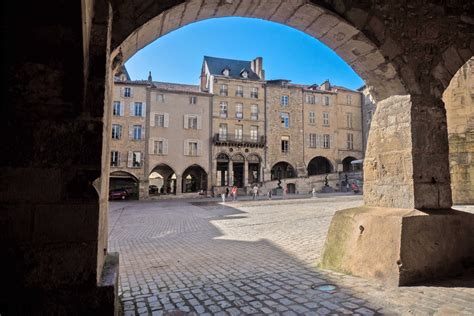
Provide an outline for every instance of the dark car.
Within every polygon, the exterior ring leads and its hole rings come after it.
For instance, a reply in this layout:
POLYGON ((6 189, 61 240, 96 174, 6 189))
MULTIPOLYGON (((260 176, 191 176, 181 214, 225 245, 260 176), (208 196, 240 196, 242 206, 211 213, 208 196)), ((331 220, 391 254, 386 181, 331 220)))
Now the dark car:
POLYGON ((149 194, 157 194, 159 189, 158 188, 156 185, 149 185, 149 194))
POLYGON ((129 193, 125 189, 121 188, 123 189, 119 189, 111 190, 109 193, 109 200, 120 199, 122 199, 123 200, 128 198, 129 197, 129 193))

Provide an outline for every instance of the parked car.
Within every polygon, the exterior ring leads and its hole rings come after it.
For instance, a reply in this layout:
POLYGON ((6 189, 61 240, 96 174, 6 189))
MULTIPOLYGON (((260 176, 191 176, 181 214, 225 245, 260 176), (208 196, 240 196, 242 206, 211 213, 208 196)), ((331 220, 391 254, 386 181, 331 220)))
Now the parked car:
POLYGON ((109 193, 109 200, 120 199, 125 200, 123 199, 127 199, 129 197, 129 193, 124 189, 123 188, 119 189, 111 190, 109 193))
POLYGON ((157 186, 155 185, 149 185, 149 194, 157 194, 159 190, 157 186))

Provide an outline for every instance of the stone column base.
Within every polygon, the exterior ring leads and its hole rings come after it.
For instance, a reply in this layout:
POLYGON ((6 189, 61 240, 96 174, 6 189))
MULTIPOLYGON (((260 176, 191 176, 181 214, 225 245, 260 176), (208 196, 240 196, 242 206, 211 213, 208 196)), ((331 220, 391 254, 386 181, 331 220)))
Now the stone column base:
POLYGON ((464 269, 474 265, 474 214, 453 210, 424 210, 369 207, 364 206, 336 212, 330 226, 320 266, 322 268, 365 278, 377 279, 387 284, 396 286, 407 285, 426 280, 458 274, 464 269))

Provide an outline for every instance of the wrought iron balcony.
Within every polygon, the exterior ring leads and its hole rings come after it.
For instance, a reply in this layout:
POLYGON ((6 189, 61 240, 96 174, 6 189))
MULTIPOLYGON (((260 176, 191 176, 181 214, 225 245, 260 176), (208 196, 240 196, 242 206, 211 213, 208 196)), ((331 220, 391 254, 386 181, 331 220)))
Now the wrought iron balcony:
POLYGON ((265 136, 259 136, 257 137, 249 135, 243 135, 240 137, 235 137, 235 135, 232 135, 214 134, 213 139, 213 143, 217 145, 244 145, 262 147, 265 145, 265 136))

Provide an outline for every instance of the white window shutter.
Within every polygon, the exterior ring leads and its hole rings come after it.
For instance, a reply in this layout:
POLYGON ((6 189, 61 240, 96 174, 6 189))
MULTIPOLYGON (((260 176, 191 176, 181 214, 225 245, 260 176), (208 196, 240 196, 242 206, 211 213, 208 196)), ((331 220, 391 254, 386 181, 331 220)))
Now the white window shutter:
POLYGON ((317 134, 316 137, 316 146, 317 148, 321 148, 322 147, 321 140, 322 135, 321 134, 317 134))
POLYGON ((201 115, 197 115, 197 129, 200 130, 202 129, 202 119, 201 115))
POLYGON ((119 152, 117 152, 117 166, 121 167, 120 166, 121 164, 121 153, 119 152))
POLYGON ((125 104, 121 102, 120 103, 120 111, 119 115, 122 116, 124 116, 124 112, 125 104))
POLYGON ((148 148, 149 154, 156 154, 154 146, 155 139, 153 138, 149 138, 148 143, 148 148))
POLYGON ((188 146, 188 140, 184 140, 184 148, 183 146, 184 150, 184 155, 187 156, 188 154, 188 150, 187 152, 188 146))
POLYGON ((146 117, 146 102, 143 102, 142 105, 142 117, 146 117))
POLYGON ((155 120, 156 112, 150 112, 150 127, 155 127, 155 120))
POLYGON ((333 139, 334 139, 333 135, 330 135, 329 144, 329 148, 332 148, 333 146, 333 139))
POLYGON ((134 90, 131 86, 130 88, 130 97, 133 97, 134 93, 134 90))
POLYGON ((135 103, 131 102, 129 108, 129 116, 134 116, 134 104, 135 103))
POLYGON ((133 153, 132 151, 128 151, 128 154, 127 167, 131 168, 133 165, 133 153))
POLYGON ((144 126, 142 126, 141 129, 142 130, 141 135, 141 139, 145 139, 146 137, 146 127, 144 126))
POLYGON ((183 117, 184 117, 184 129, 188 129, 189 127, 188 122, 188 118, 189 116, 185 114, 183 117))
POLYGON ((168 154, 168 139, 162 139, 163 143, 163 154, 166 155, 168 154))
POLYGON ((169 127, 169 113, 164 113, 164 126, 165 128, 169 127))
POLYGON ((121 87, 120 90, 120 96, 123 97, 124 97, 124 87, 121 87))
POLYGON ((134 130, 133 129, 133 125, 130 125, 128 126, 129 130, 129 139, 133 139, 133 134, 134 130))
POLYGON ((200 156, 201 156, 202 150, 202 142, 199 140, 198 139, 197 146, 197 155, 200 156))

